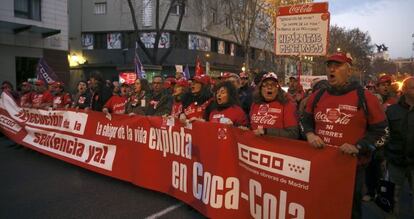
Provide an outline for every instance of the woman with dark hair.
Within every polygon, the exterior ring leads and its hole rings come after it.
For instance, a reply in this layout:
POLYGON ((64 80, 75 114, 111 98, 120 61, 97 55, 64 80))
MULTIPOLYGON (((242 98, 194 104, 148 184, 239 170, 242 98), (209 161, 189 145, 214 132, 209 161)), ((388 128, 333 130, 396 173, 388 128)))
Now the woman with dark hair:
POLYGON ((6 91, 10 93, 15 101, 18 102, 19 102, 19 94, 15 91, 13 86, 11 82, 9 81, 3 81, 1 85, 1 91, 6 91))
POLYGON ((127 101, 125 113, 131 115, 145 115, 145 112, 146 108, 149 104, 149 95, 150 87, 148 81, 145 79, 137 79, 134 84, 133 87, 133 93, 129 98, 128 103, 127 101))
POLYGON ((205 111, 209 104, 210 104, 212 95, 210 89, 210 80, 209 76, 205 75, 195 76, 191 85, 190 91, 186 93, 183 97, 183 113, 180 114, 179 118, 183 123, 187 118, 191 121, 195 120, 204 119, 205 111))
POLYGON ((177 80, 173 88, 172 97, 173 95, 173 101, 172 108, 170 116, 177 117, 183 112, 183 106, 182 99, 184 95, 187 91, 189 86, 189 82, 183 78, 182 78, 178 80, 177 80))
POLYGON ((291 138, 296 140, 299 136, 299 131, 296 110, 296 105, 287 99, 285 92, 281 88, 278 82, 277 76, 275 73, 269 72, 263 76, 254 95, 253 103, 250 112, 250 118, 251 128, 256 135, 267 135, 291 138))
POLYGON ((88 88, 88 84, 87 82, 82 80, 83 81, 79 81, 77 85, 77 93, 73 96, 72 100, 73 99, 72 107, 78 109, 89 109, 91 100, 91 95, 88 88))
POLYGON ((207 118, 212 122, 219 123, 228 124, 236 126, 247 126, 248 122, 247 118, 243 110, 240 106, 237 89, 236 89, 231 81, 225 81, 218 84, 214 89, 214 100, 206 112, 209 114, 207 118))

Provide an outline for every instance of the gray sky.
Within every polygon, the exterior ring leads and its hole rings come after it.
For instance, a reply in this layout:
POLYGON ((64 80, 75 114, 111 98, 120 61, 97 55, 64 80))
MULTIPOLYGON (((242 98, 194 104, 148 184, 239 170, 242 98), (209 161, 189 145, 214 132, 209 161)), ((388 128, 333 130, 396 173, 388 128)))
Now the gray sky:
MULTIPOLYGON (((373 44, 384 44, 388 47, 391 58, 395 58, 402 57, 407 58, 413 55, 413 47, 414 37, 411 36, 414 34, 414 0, 329 0, 329 10, 331 14, 331 25, 337 24, 340 27, 344 27, 348 29, 357 28, 364 32, 368 32, 371 37, 373 44)), ((321 2, 327 0, 316 0, 316 2, 321 2)))

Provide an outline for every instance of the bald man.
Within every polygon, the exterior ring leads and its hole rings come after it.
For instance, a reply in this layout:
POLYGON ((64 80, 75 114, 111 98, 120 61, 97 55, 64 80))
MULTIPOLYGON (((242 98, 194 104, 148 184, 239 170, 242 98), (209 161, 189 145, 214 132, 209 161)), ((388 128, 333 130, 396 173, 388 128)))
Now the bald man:
MULTIPOLYGON (((411 77, 404 80, 402 90, 402 95, 399 102, 388 107, 386 113, 389 122, 390 132, 390 138, 389 142, 385 147, 385 155, 388 165, 390 180, 395 183, 394 198, 394 208, 393 213, 397 219, 400 215, 400 201, 402 189, 407 176, 414 180, 414 99, 414 77, 411 77)), ((414 185, 414 181, 410 180, 411 185, 410 187, 413 191, 414 185)), ((412 201, 412 208, 410 209, 414 214, 414 201, 412 201)))

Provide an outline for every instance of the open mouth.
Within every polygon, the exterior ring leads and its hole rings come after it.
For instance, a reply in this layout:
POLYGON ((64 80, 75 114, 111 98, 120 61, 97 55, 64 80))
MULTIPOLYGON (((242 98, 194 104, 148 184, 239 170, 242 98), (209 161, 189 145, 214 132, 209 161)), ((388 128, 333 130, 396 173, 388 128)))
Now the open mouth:
POLYGON ((333 74, 329 74, 328 77, 328 79, 333 80, 331 79, 335 79, 335 75, 333 74))

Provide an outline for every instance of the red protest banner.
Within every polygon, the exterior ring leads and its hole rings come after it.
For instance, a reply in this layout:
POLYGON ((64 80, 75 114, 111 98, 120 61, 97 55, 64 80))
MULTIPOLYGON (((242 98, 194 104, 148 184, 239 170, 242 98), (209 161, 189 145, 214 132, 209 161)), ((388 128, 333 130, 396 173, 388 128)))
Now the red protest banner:
POLYGON ((183 126, 175 121, 159 117, 113 115, 109 121, 102 112, 80 112, 64 110, 51 111, 20 108, 9 95, 3 93, 0 102, 0 130, 15 142, 67 162, 110 176, 130 182, 138 186, 162 192, 177 198, 190 205, 206 216, 213 218, 235 217, 242 218, 350 218, 354 177, 357 159, 343 154, 333 147, 317 150, 311 147, 305 142, 280 138, 258 137, 251 132, 220 124, 196 122, 189 126, 183 126))

